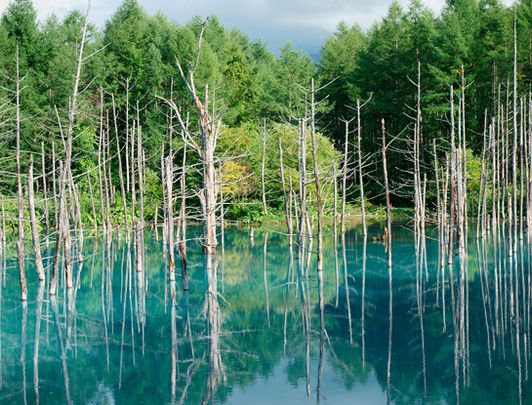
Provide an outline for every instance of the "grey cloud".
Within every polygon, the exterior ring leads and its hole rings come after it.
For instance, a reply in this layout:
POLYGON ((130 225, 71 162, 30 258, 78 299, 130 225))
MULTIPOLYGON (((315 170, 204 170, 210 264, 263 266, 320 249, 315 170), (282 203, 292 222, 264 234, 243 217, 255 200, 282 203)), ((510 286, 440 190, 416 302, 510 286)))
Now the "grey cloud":
MULTIPOLYGON (((345 21, 350 24, 357 24, 363 29, 368 29, 371 24, 382 17, 391 3, 390 0, 249 0, 138 0, 150 15, 160 11, 169 18, 183 24, 195 15, 205 16, 216 15, 228 28, 237 28, 244 32, 252 39, 260 39, 266 42, 271 50, 275 52, 288 41, 314 55, 318 53, 325 38, 333 32, 340 21, 345 21)), ((60 16, 64 15, 68 10, 84 8, 85 0, 33 0, 41 18, 53 12, 60 16)), ((101 27, 120 4, 122 0, 92 0, 91 19, 101 27)), ((445 0, 425 0, 426 5, 439 12, 445 0)), ((0 0, 0 9, 4 9, 9 0, 0 0)), ((403 6, 407 6, 409 0, 399 0, 403 6)))
MULTIPOLYGON (((357 24, 363 29, 369 28, 373 22, 382 17, 391 3, 391 0, 254 0, 245 1, 233 0, 199 0, 187 2, 181 1, 157 0, 153 1, 142 1, 145 8, 151 13, 161 11, 167 16, 180 22, 184 22, 194 15, 217 15, 223 23, 229 27, 236 27, 248 34, 252 38, 259 38, 267 42, 271 50, 276 51, 288 41, 314 55, 318 53, 325 38, 333 32, 339 22, 343 20, 350 24, 357 24)), ((430 0, 426 3, 437 12, 441 7, 444 0, 430 0)), ((400 4, 407 5, 409 0, 401 0, 400 4)))

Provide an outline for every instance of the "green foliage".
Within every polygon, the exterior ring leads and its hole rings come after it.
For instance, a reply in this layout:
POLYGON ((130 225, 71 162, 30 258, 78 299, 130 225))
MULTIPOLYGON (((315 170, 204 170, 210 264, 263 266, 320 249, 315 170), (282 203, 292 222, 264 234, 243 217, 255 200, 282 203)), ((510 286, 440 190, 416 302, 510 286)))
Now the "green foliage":
MULTIPOLYGON (((237 128, 225 128, 218 142, 218 153, 222 156, 235 156, 235 160, 222 166, 224 183, 228 183, 224 188, 224 197, 228 198, 235 197, 241 198, 250 197, 260 198, 260 183, 262 167, 262 141, 265 129, 252 124, 245 124, 237 128)), ((294 191, 299 190, 298 177, 298 151, 299 133, 297 127, 285 124, 274 124, 270 127, 266 126, 265 161, 265 182, 268 198, 268 203, 274 208, 280 207, 283 199, 282 182, 280 177, 279 142, 280 138, 283 151, 283 164, 285 176, 285 183, 288 189, 291 180, 294 191)), ((317 154, 318 164, 321 176, 331 176, 333 164, 339 165, 339 154, 328 138, 318 133, 317 138, 317 154)), ((307 165, 310 171, 312 165, 311 139, 309 135, 307 141, 307 165)), ((236 212, 250 212, 250 217, 254 212, 250 207, 238 208, 236 212)), ((308 186, 312 199, 313 184, 308 186)))
POLYGON ((325 42, 320 55, 319 72, 322 83, 331 83, 322 90, 323 97, 328 97, 333 107, 325 118, 327 121, 332 123, 334 131, 334 137, 340 140, 343 134, 344 127, 337 119, 342 118, 348 119, 352 115, 352 111, 348 109, 346 101, 350 99, 350 95, 358 93, 357 89, 357 85, 353 80, 356 73, 357 66, 357 62, 366 45, 366 38, 358 26, 349 27, 343 22, 338 25, 334 36, 327 38, 325 42))
MULTIPOLYGON (((280 138, 284 154, 285 182, 297 191, 298 147, 298 128, 288 124, 308 113, 307 92, 312 77, 316 80, 320 102, 317 113, 319 173, 331 177, 333 162, 340 168, 340 157, 333 144, 343 150, 344 126, 340 119, 353 119, 356 100, 372 99, 362 110, 362 149, 364 154, 378 156, 380 148, 380 120, 384 117, 389 136, 398 136, 390 153, 390 180, 392 185, 403 182, 404 174, 413 166, 405 152, 411 145, 412 130, 411 107, 415 107, 418 60, 421 68, 421 100, 423 119, 421 154, 422 166, 432 170, 432 140, 448 138, 449 87, 461 85, 461 66, 465 71, 468 163, 470 191, 478 189, 484 110, 491 116, 495 111, 499 88, 504 97, 507 80, 512 78, 514 9, 497 0, 448 0, 441 14, 437 17, 418 0, 412 0, 405 9, 394 1, 384 18, 364 33, 359 27, 340 23, 335 33, 325 41, 317 65, 306 53, 287 44, 275 56, 262 41, 251 41, 242 31, 227 29, 215 16, 208 20, 195 76, 197 89, 209 86, 211 98, 223 115, 223 134, 219 140, 217 153, 222 162, 223 191, 230 205, 228 214, 234 218, 242 216, 251 221, 261 220, 260 188, 263 135, 266 131, 266 189, 270 211, 282 213, 283 202, 279 166, 278 142, 280 138), (233 156, 231 163, 222 157, 233 156)), ((149 16, 136 0, 124 0, 102 30, 89 25, 85 55, 92 55, 83 65, 74 134, 73 169, 80 187, 84 221, 93 222, 87 177, 91 176, 95 197, 99 198, 97 187, 97 154, 100 131, 100 88, 103 92, 104 126, 109 115, 111 168, 113 185, 119 191, 117 154, 121 154, 124 166, 127 136, 138 113, 147 161, 145 175, 146 217, 151 218, 162 201, 160 174, 160 153, 169 147, 169 109, 160 99, 172 97, 185 114, 189 112, 191 129, 197 129, 195 113, 177 67, 177 59, 186 71, 196 60, 197 42, 203 21, 197 17, 184 25, 179 25, 160 14, 149 16), (116 103, 118 146, 115 139, 111 93, 116 103)), ((22 130, 22 171, 26 174, 30 151, 35 155, 36 173, 42 173, 40 154, 42 142, 45 152, 45 169, 48 175, 52 171, 51 150, 54 142, 57 162, 64 156, 60 131, 65 128, 84 16, 77 10, 60 19, 53 15, 39 24, 31 0, 12 0, 0 19, 0 68, 4 74, 0 88, 1 122, 0 157, 5 173, 14 173, 14 82, 4 78, 15 76, 15 49, 19 48, 21 76, 25 77, 21 100, 22 130)), ((528 0, 520 0, 515 3, 520 91, 529 89, 532 74, 531 51, 532 7, 528 0)), ((183 144, 177 131, 179 127, 174 116, 172 137, 176 167, 181 158, 183 144)), ((383 186, 377 181, 367 181, 366 191, 369 199, 379 204, 383 186)), ((16 191, 13 175, 0 178, 0 192, 8 197, 16 191)), ((187 175, 187 188, 197 190, 201 187, 200 174, 192 169, 187 175)), ((120 222, 123 208, 119 197, 112 204, 113 216, 120 222)), ((377 180, 381 175, 380 166, 376 164, 367 170, 377 180)), ((187 162, 191 167, 198 163, 198 156, 189 150, 187 162)), ((348 152, 350 161, 356 156, 351 137, 348 152)), ((407 201, 395 195, 393 205, 405 205, 407 201)), ((36 191, 42 194, 42 180, 37 179, 36 191)), ((309 138, 307 162, 312 161, 309 138)), ((199 206, 198 197, 192 197, 190 203, 199 206)), ((313 199, 313 185, 308 186, 313 199)))

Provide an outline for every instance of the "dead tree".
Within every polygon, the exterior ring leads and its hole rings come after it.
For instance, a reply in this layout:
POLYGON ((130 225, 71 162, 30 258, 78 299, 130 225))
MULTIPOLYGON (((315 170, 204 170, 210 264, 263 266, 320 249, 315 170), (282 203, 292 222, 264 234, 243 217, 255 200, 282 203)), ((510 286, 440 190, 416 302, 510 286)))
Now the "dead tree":
POLYGON ((278 140, 279 156, 279 160, 281 180, 284 201, 285 209, 285 215, 287 228, 289 236, 289 246, 292 246, 293 242, 293 225, 291 209, 289 199, 291 199, 291 195, 289 196, 287 195, 288 191, 287 191, 284 171, 283 156, 282 141, 280 135, 278 140))
POLYGON ((125 154, 126 176, 126 190, 131 193, 131 183, 132 179, 130 173, 130 165, 129 161, 130 159, 129 148, 130 144, 129 137, 129 89, 130 91, 129 84, 129 76, 126 80, 126 84, 125 88, 126 92, 125 103, 125 126, 126 124, 125 133, 126 138, 125 143, 125 154))
POLYGON ((202 219, 204 232, 203 239, 204 252, 206 259, 206 270, 210 273, 214 268, 214 258, 217 244, 216 229, 216 181, 215 158, 216 143, 220 134, 221 120, 214 111, 209 112, 209 90, 206 84, 202 100, 199 95, 195 83, 195 73, 199 63, 202 41, 207 20, 202 26, 198 40, 196 59, 194 65, 189 67, 188 76, 183 69, 179 61, 176 62, 182 79, 191 97, 198 115, 199 133, 199 143, 186 124, 183 116, 173 100, 166 100, 175 113, 182 130, 183 139, 186 144, 197 152, 201 160, 203 187, 200 196, 200 200, 202 208, 202 219))
POLYGON ((310 122, 310 126, 312 149, 313 162, 314 180, 316 192, 316 199, 318 215, 317 226, 317 237, 318 241, 317 246, 317 271, 319 300, 320 316, 320 323, 321 337, 323 341, 325 335, 324 312, 323 281, 323 205, 319 169, 317 155, 317 148, 315 122, 315 109, 316 105, 315 96, 315 87, 314 78, 311 81, 311 102, 310 107, 311 111, 310 122))
MULTIPOLYGON (((360 114, 362 106, 361 107, 359 99, 357 99, 357 147, 358 163, 359 177, 360 199, 361 211, 363 230, 363 234, 366 238, 367 234, 366 216, 365 207, 365 203, 363 173, 362 155, 361 140, 361 135, 362 131, 360 114)), ((368 99, 364 104, 365 104, 370 100, 368 99)))
POLYGON ((265 174, 266 152, 266 146, 267 136, 266 125, 265 120, 263 124, 262 135, 262 146, 261 169, 261 191, 262 203, 263 213, 268 216, 268 212, 266 200, 266 195, 265 174))
POLYGON ((119 167, 119 175, 121 192, 123 209, 124 215, 124 223, 126 230, 126 237, 129 241, 129 228, 127 214, 127 208, 126 191, 124 182, 122 164, 121 149, 119 140, 118 129, 116 108, 114 95, 112 94, 112 100, 113 118, 115 131, 115 135, 117 151, 119 167))
POLYGON ((166 213, 167 223, 165 224, 166 228, 166 234, 169 274, 170 281, 175 281, 175 269, 174 246, 174 231, 173 208, 173 178, 172 157, 170 156, 166 158, 164 180, 166 195, 166 213))
POLYGON ((144 191, 143 182, 144 184, 143 175, 143 159, 142 136, 142 129, 140 124, 138 103, 137 106, 137 164, 138 178, 139 200, 139 216, 137 224, 137 236, 136 241, 137 243, 136 260, 137 267, 136 268, 137 272, 142 272, 143 270, 144 231, 144 191))
POLYGON ((513 216, 514 223, 513 224, 513 242, 512 249, 514 253, 517 252, 517 178, 517 166, 518 150, 517 143, 518 131, 517 116, 518 112, 517 105, 517 54, 517 39, 516 16, 514 16, 514 27, 513 38, 514 42, 513 51, 513 101, 513 112, 512 116, 513 132, 512 168, 513 176, 512 193, 513 203, 512 203, 514 215, 513 216))
POLYGON ((58 212, 59 212, 58 208, 59 202, 58 204, 57 181, 56 159, 55 150, 55 142, 56 141, 52 140, 52 190, 53 194, 54 214, 54 225, 57 231, 59 222, 58 217, 58 212))
POLYGON ((40 241, 38 231, 38 225, 36 216, 35 205, 34 187, 33 182, 34 182, 33 171, 33 155, 30 155, 30 165, 28 175, 28 200, 30 217, 30 221, 34 251, 36 269, 38 276, 41 281, 45 279, 45 271, 43 265, 40 247, 40 241))
POLYGON ((90 197, 93 219, 94 235, 96 239, 97 237, 98 230, 97 223, 96 209, 95 207, 93 191, 91 177, 89 174, 88 179, 89 193, 90 197))
POLYGON ((47 189, 47 176, 45 162, 44 142, 41 142, 41 159, 43 183, 43 193, 44 205, 45 219, 45 223, 46 229, 45 227, 46 242, 48 246, 48 237, 50 229, 49 216, 48 196, 47 195, 48 190, 47 189))
POLYGON ((344 151, 343 161, 342 176, 342 189, 341 212, 341 233, 344 234, 346 229, 345 224, 346 201, 347 193, 347 183, 348 161, 348 155, 349 133, 349 121, 345 120, 345 128, 344 151))
POLYGON ((392 268, 392 241, 391 218, 391 207, 389 187, 388 178, 388 174, 386 152, 387 147, 386 140, 386 134, 385 123, 384 119, 381 120, 382 140, 382 147, 383 169, 385 191, 386 205, 386 222, 385 241, 387 246, 388 268, 392 268))
POLYGON ((86 36, 88 24, 88 18, 90 6, 90 1, 89 1, 83 25, 81 38, 79 46, 76 70, 72 94, 70 100, 68 112, 68 124, 65 143, 65 158, 60 177, 60 190, 61 196, 59 214, 59 222, 64 221, 57 234, 56 249, 56 253, 54 263, 54 271, 50 288, 50 295, 55 295, 56 290, 58 262, 59 258, 57 252, 60 248, 62 243, 64 244, 65 264, 65 273, 67 284, 67 288, 72 288, 71 250, 70 229, 70 223, 67 208, 66 197, 67 187, 72 177, 71 171, 72 149, 74 126, 78 97, 82 66, 85 60, 83 52, 86 40, 86 36))
MULTIPOLYGON (((181 168, 180 185, 180 193, 181 201, 178 219, 177 230, 177 238, 180 245, 183 245, 183 249, 187 250, 186 249, 186 229, 187 225, 186 214, 187 197, 186 192, 187 192, 186 183, 186 169, 187 151, 187 147, 186 142, 183 146, 183 151, 181 168)), ((222 206, 222 213, 223 211, 223 204, 222 206)), ((187 120, 187 126, 188 124, 188 118, 187 120)))
POLYGON ((299 123, 299 129, 300 133, 299 138, 299 160, 298 164, 299 186, 299 211, 298 236, 299 256, 301 261, 302 259, 304 243, 307 232, 307 225, 308 221, 307 214, 307 193, 306 189, 307 185, 306 162, 306 146, 307 142, 306 133, 306 120, 300 118, 299 123))
POLYGON ((18 213, 18 228, 17 251, 18 257, 19 279, 21 290, 21 301, 27 301, 27 290, 25 269, 24 256, 24 223, 23 200, 23 193, 21 171, 20 143, 21 139, 21 126, 20 103, 21 84, 19 58, 19 50, 17 45, 16 52, 16 77, 15 81, 16 87, 15 95, 16 99, 16 157, 17 179, 17 185, 18 197, 17 201, 18 213))

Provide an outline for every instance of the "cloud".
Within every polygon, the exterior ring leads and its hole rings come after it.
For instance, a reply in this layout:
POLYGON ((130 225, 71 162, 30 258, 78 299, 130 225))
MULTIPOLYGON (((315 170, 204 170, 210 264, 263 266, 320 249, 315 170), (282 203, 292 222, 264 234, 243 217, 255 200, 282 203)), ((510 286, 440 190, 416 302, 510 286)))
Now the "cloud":
MULTIPOLYGON (((138 0, 150 15, 160 11, 169 18, 183 24, 195 15, 203 16, 216 15, 228 28, 237 28, 249 35, 253 39, 263 39, 273 51, 277 51, 283 44, 289 41, 312 54, 317 54, 325 38, 333 32, 340 21, 344 21, 350 24, 357 24, 363 29, 368 29, 372 23, 383 17, 392 0, 220 0, 138 0)), ((41 20, 52 13, 61 17, 73 9, 84 9, 87 5, 85 0, 33 0, 41 20)), ((91 8, 91 20, 101 27, 120 4, 122 0, 93 0, 91 8)), ((436 12, 440 12, 445 0, 425 0, 425 4, 436 12)), ((0 11, 4 10, 9 2, 5 0, 0 0, 0 11)), ((409 0, 399 0, 403 6, 407 6, 409 0)))
MULTIPOLYGON (((390 0, 255 0, 242 1, 238 0, 200 0, 185 2, 173 3, 167 0, 153 0, 143 5, 150 13, 161 11, 167 16, 182 23, 195 15, 205 16, 215 14, 227 26, 231 28, 235 27, 245 32, 252 38, 259 38, 267 42, 270 48, 276 52, 284 43, 289 41, 312 54, 318 53, 325 38, 334 32, 339 22, 344 21, 350 24, 357 24, 363 29, 367 29, 377 20, 384 16, 391 3, 390 0)), ((444 0, 427 0, 427 5, 437 13, 441 10, 444 0)), ((400 3, 406 6, 410 0, 401 0, 400 3)))

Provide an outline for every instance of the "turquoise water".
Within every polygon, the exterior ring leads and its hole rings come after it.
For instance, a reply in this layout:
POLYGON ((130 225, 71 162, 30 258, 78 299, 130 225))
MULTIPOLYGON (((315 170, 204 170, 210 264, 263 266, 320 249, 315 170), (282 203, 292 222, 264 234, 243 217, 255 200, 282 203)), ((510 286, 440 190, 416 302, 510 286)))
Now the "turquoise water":
MULTIPOLYGON (((108 248, 105 241, 85 241, 83 266, 75 265, 74 272, 78 287, 72 294, 61 286, 56 300, 49 300, 46 283, 40 286, 28 259, 28 304, 20 303, 14 246, 9 245, 0 302, 0 403, 151 404, 173 403, 286 404, 327 403, 331 404, 432 403, 508 404, 530 401, 532 386, 527 380, 529 354, 530 262, 526 248, 510 260, 503 244, 488 243, 484 250, 473 237, 469 240, 466 278, 466 352, 460 352, 460 335, 454 334, 453 311, 459 310, 458 263, 453 270, 455 285, 451 288, 447 266, 444 285, 438 259, 438 242, 427 237, 425 258, 416 262, 414 236, 410 230, 398 227, 393 232, 393 278, 391 293, 384 245, 372 241, 380 229, 371 229, 366 245, 359 230, 350 230, 343 241, 326 234, 324 269, 325 339, 321 340, 315 257, 310 255, 309 266, 298 266, 296 249, 292 261, 287 237, 280 232, 256 231, 253 244, 247 230, 226 229, 224 253, 220 245, 217 257, 217 296, 209 295, 199 243, 188 242, 189 293, 182 291, 179 262, 175 286, 168 281, 162 245, 146 232, 144 259, 146 272, 139 276, 130 264, 135 262, 131 247, 115 238, 108 248), (217 311, 215 327, 206 321, 214 307, 217 311), (520 313, 510 311, 514 302, 520 313)), ((200 236, 200 230, 189 229, 189 237, 200 236)))

